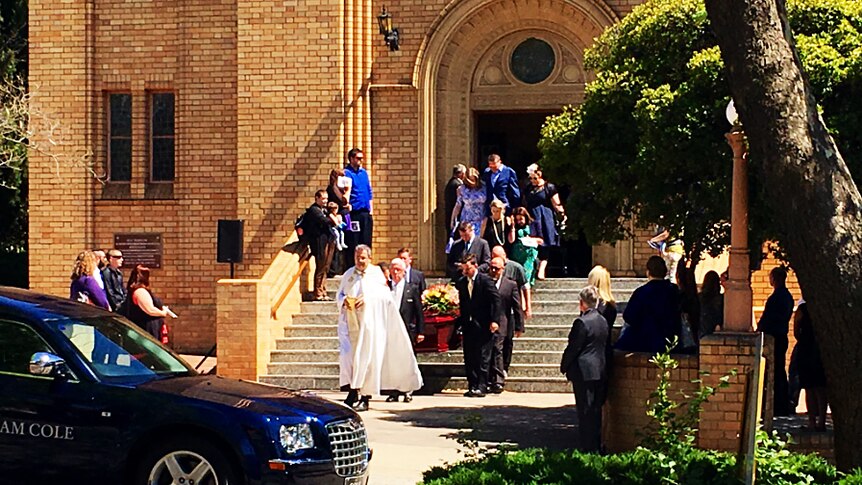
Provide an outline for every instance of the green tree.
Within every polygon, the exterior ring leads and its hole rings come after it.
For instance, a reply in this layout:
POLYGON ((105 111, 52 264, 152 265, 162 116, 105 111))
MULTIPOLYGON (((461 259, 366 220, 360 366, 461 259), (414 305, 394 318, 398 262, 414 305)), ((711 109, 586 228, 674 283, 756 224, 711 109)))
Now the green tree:
MULTIPOLYGON (((657 222, 683 232, 690 256, 697 257, 703 249, 716 255, 729 243, 731 155, 723 135, 730 129, 723 112, 731 97, 723 61, 702 0, 649 0, 603 34, 586 54, 586 65, 597 77, 587 85, 584 103, 546 121, 539 146, 543 153, 542 164, 555 180, 570 185, 570 228, 583 230, 592 242, 611 242, 630 235, 630 217, 642 228, 657 222)), ((790 25, 796 33, 801 58, 827 124, 853 173, 862 176, 862 106, 857 101, 862 91, 862 16, 858 2, 851 0, 793 0, 788 3, 790 25)), ((763 189, 769 178, 751 178, 751 244, 757 250, 765 239, 778 239, 771 216, 766 210, 763 189)))
MULTIPOLYGON (((792 1, 786 5, 782 0, 707 0, 707 8, 727 66, 729 84, 749 141, 753 172, 758 178, 771 180, 764 190, 778 232, 810 307, 810 311, 828 380, 830 405, 835 425, 835 446, 837 466, 845 471, 862 466, 862 403, 857 395, 862 382, 862 328, 859 324, 859 312, 862 302, 862 197, 853 178, 852 159, 860 154, 840 144, 851 134, 847 131, 830 132, 826 127, 835 122, 822 99, 818 108, 816 83, 824 81, 809 66, 814 62, 831 67, 822 70, 831 78, 856 78, 856 89, 833 102, 859 107, 859 65, 862 60, 862 50, 859 46, 862 5, 857 1, 821 1, 822 7, 806 12, 808 31, 798 29, 795 37, 790 27, 801 18, 792 1), (826 38, 832 41, 833 50, 823 46, 811 52, 810 45, 826 38), (844 57, 844 48, 852 54, 843 62, 834 61, 844 57)), ((838 82, 832 89, 842 88, 838 82)))

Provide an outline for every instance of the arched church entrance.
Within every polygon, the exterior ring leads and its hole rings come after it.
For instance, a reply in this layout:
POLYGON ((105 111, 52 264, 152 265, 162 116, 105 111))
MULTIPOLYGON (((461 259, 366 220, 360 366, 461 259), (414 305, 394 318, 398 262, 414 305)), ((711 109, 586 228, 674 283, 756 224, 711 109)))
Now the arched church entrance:
MULTIPOLYGON (((537 161, 540 155, 537 146, 541 126, 547 116, 560 112, 563 106, 581 103, 588 74, 583 67, 583 53, 596 37, 616 20, 615 14, 600 0, 559 0, 533 1, 465 0, 456 4, 432 27, 433 35, 426 39, 415 72, 422 99, 420 103, 420 159, 422 163, 422 192, 431 196, 424 201, 423 213, 433 222, 420 229, 420 254, 439 269, 444 266, 445 256, 441 250, 447 237, 443 212, 443 191, 454 165, 459 163, 484 169, 488 153, 498 152, 506 164, 514 168, 520 177, 526 178, 526 166, 537 161)), ((594 251, 581 241, 562 251, 552 262, 552 276, 584 274, 591 267, 594 251)))

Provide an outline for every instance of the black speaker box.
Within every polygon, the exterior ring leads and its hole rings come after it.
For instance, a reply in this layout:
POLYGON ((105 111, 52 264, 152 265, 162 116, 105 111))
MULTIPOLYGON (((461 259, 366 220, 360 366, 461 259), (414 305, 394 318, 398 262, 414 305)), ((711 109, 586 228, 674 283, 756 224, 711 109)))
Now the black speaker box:
POLYGON ((218 220, 217 262, 224 263, 240 263, 243 259, 243 232, 244 220, 218 220))

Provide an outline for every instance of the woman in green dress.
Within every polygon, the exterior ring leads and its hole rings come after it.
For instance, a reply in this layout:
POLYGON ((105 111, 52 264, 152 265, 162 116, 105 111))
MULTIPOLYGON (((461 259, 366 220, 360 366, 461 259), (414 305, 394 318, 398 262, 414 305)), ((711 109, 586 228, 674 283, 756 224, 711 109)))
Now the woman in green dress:
POLYGON ((521 264, 525 269, 528 279, 529 286, 534 286, 536 277, 535 273, 539 246, 543 244, 543 239, 531 235, 540 233, 532 226, 533 220, 526 208, 522 207, 518 207, 513 210, 514 223, 510 228, 508 239, 512 246, 512 252, 511 259, 521 264))

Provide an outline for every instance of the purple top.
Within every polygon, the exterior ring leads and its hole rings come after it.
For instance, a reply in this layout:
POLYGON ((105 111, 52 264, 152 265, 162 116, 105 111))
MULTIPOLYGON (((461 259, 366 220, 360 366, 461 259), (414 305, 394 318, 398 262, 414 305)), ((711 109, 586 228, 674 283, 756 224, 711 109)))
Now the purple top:
POLYGON ((95 278, 89 275, 85 275, 71 281, 70 290, 70 299, 77 301, 81 301, 79 296, 83 294, 89 299, 89 302, 97 306, 110 310, 105 291, 99 286, 95 278))

